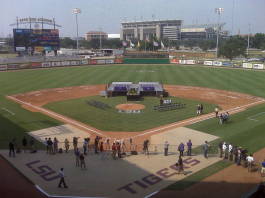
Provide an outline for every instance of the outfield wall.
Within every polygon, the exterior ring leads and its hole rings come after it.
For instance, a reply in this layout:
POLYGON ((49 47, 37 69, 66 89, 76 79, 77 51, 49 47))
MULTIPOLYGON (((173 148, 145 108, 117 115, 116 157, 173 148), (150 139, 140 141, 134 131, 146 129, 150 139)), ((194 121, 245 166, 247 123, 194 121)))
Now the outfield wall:
POLYGON ((124 58, 118 57, 120 58, 103 58, 91 59, 71 60, 49 61, 38 62, 18 63, 6 63, 0 64, 0 71, 15 70, 24 69, 47 68, 59 67, 74 66, 102 65, 107 64, 107 65, 114 64, 164 64, 187 65, 201 65, 217 67, 227 67, 240 68, 260 70, 265 70, 265 63, 257 62, 230 61, 224 60, 203 60, 183 59, 179 59, 175 58, 171 59, 165 58, 124 58))

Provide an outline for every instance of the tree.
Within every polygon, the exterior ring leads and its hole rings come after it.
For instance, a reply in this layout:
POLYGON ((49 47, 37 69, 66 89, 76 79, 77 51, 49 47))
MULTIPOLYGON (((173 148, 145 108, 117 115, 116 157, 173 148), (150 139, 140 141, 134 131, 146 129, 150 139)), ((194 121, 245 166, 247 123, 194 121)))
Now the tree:
POLYGON ((253 38, 253 47, 259 49, 265 49, 265 34, 259 33, 257 33, 253 38))
POLYGON ((67 38, 64 38, 60 39, 60 46, 63 48, 76 48, 76 41, 71 39, 72 38, 65 37, 67 38))
POLYGON ((233 37, 232 37, 225 41, 221 46, 219 50, 219 55, 223 56, 231 60, 236 57, 241 56, 246 56, 246 44, 245 40, 241 37, 237 36, 233 37))

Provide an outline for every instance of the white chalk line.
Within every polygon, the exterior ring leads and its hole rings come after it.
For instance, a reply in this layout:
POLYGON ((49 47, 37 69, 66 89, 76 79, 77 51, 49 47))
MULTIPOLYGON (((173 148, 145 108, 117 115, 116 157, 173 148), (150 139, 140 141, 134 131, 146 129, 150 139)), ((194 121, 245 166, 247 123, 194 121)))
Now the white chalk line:
POLYGON ((247 119, 249 120, 256 121, 256 122, 260 120, 257 119, 253 119, 259 116, 260 115, 261 115, 265 114, 265 112, 261 112, 259 113, 258 113, 254 115, 248 117, 247 119))
POLYGON ((37 189, 38 190, 42 193, 49 198, 51 197, 54 198, 58 198, 56 197, 61 198, 105 198, 103 197, 88 197, 74 196, 67 196, 55 195, 51 195, 49 194, 45 191, 38 185, 35 184, 35 186, 37 189))
POLYGON ((11 96, 6 96, 9 98, 13 100, 18 102, 18 103, 26 105, 36 109, 39 111, 44 112, 48 114, 61 119, 67 121, 65 122, 71 123, 71 124, 79 127, 90 131, 97 134, 98 135, 106 137, 106 136, 99 132, 95 130, 81 124, 74 120, 67 118, 66 117, 52 111, 48 110, 44 108, 39 107, 23 101, 11 96))
POLYGON ((9 113, 14 116, 16 114, 14 113, 8 109, 4 107, 1 108, 1 109, 9 113))

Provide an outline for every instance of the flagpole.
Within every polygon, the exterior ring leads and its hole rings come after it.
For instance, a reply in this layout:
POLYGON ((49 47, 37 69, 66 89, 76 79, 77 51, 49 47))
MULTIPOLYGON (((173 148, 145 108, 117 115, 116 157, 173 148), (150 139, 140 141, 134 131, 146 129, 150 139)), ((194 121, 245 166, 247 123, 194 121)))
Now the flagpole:
POLYGON ((146 38, 145 40, 145 53, 146 51, 146 38))

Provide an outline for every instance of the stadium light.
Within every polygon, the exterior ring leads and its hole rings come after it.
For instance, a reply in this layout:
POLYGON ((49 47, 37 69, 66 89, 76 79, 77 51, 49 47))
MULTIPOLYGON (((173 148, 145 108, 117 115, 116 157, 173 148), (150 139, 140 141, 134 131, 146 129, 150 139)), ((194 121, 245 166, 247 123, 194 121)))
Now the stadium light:
POLYGON ((73 10, 73 14, 75 14, 76 18, 76 30, 77 34, 76 43, 77 47, 76 45, 77 51, 79 48, 79 38, 78 23, 78 14, 82 13, 81 12, 81 9, 78 8, 74 8, 73 10))
POLYGON ((215 8, 215 13, 219 14, 218 15, 218 21, 217 34, 216 49, 216 58, 218 58, 218 54, 219 42, 219 37, 220 23, 220 19, 221 15, 224 11, 224 8, 215 8))

